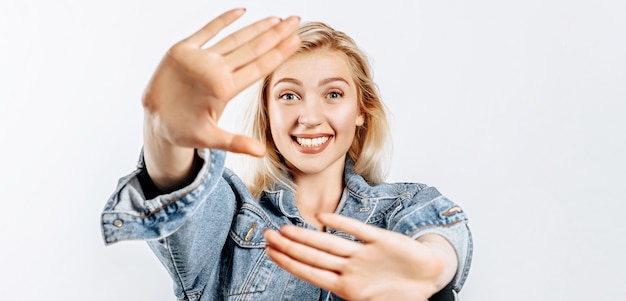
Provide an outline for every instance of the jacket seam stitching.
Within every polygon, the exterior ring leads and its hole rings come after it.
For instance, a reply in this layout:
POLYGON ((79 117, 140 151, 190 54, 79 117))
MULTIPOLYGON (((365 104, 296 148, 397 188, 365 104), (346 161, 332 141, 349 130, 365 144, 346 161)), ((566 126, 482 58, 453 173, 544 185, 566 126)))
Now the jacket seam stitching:
POLYGON ((183 290, 184 298, 189 299, 187 293, 187 289, 181 275, 175 259, 171 249, 170 240, 167 238, 165 238, 166 243, 168 252, 170 256, 171 261, 179 281, 183 290))
POLYGON ((429 224, 421 226, 420 226, 412 230, 408 235, 410 237, 412 237, 417 233, 425 229, 440 227, 450 227, 459 223, 464 222, 463 218, 458 220, 450 223, 442 224, 429 224))
POLYGON ((413 213, 418 211, 426 207, 432 203, 433 203, 439 199, 443 197, 442 196, 438 196, 434 198, 418 207, 405 214, 404 215, 404 216, 397 221, 392 230, 394 230, 395 232, 396 227, 401 224, 402 221, 412 215, 413 213))

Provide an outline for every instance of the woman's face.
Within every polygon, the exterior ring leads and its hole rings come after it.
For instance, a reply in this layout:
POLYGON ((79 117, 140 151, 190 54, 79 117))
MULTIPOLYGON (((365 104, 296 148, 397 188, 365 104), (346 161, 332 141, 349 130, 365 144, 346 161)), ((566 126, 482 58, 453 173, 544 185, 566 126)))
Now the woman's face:
POLYGON ((330 167, 343 168, 345 156, 350 147, 355 136, 356 127, 363 124, 364 119, 359 107, 356 86, 352 78, 352 74, 343 53, 330 50, 316 50, 311 52, 295 55, 276 69, 269 84, 267 102, 270 127, 275 145, 290 167, 297 174, 317 174, 330 167))

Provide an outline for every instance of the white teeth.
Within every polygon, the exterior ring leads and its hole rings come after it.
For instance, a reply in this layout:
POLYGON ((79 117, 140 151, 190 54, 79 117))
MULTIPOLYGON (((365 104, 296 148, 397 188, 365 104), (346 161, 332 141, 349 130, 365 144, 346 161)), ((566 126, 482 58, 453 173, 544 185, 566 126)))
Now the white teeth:
POLYGON ((327 136, 323 136, 325 137, 309 138, 304 138, 296 137, 296 139, 297 143, 303 146, 308 147, 317 147, 328 141, 329 137, 327 136))

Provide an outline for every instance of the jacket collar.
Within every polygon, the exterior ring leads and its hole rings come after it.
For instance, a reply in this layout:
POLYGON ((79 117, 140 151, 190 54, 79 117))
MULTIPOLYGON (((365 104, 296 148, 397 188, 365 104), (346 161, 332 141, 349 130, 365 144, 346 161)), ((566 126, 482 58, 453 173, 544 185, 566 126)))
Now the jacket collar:
MULTIPOLYGON (((344 192, 335 212, 366 222, 374 211, 377 204, 377 199, 386 194, 372 186, 359 174, 353 172, 354 164, 351 160, 347 158, 344 167, 344 192)), ((298 209, 296 202, 294 193, 290 190, 280 185, 276 185, 274 190, 268 190, 264 191, 265 198, 286 217, 298 219, 302 220, 301 214, 298 209)))

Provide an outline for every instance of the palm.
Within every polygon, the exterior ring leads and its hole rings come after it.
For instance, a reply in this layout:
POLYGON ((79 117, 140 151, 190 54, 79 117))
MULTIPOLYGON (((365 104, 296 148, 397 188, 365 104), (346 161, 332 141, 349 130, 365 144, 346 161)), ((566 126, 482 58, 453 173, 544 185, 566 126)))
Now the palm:
POLYGON ((349 218, 337 215, 319 215, 320 221, 322 217, 326 216, 323 221, 326 225, 353 235, 360 239, 363 243, 353 242, 327 233, 314 231, 294 226, 281 227, 280 233, 268 230, 265 236, 269 245, 268 254, 276 263, 289 272, 315 285, 328 290, 346 299, 353 300, 425 300, 437 291, 435 285, 442 272, 443 266, 442 258, 419 242, 401 234, 374 227, 349 218))
POLYGON ((220 117, 229 101, 254 82, 269 73, 292 54, 298 46, 299 38, 293 33, 298 23, 298 18, 290 18, 282 22, 275 18, 267 18, 251 25, 236 32, 206 49, 201 48, 222 29, 240 16, 242 11, 234 10, 222 15, 208 24, 194 35, 174 45, 163 59, 146 90, 143 102, 147 114, 148 126, 174 145, 190 148, 216 148, 259 155, 259 143, 249 138, 228 133, 217 126, 220 117))

